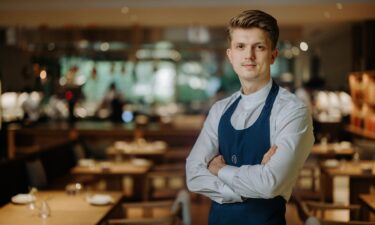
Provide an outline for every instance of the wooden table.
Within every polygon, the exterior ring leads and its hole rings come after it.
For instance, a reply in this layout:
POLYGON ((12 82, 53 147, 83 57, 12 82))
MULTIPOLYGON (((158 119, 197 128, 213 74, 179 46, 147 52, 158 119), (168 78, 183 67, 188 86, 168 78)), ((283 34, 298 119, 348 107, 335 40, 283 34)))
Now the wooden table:
POLYGON ((100 194, 110 194, 115 202, 112 204, 100 206, 94 206, 85 201, 85 194, 72 195, 68 195, 63 191, 43 191, 37 193, 37 206, 44 199, 46 198, 52 214, 46 219, 39 217, 37 209, 31 210, 28 205, 20 205, 9 203, 0 208, 0 225, 97 225, 103 223, 114 209, 120 202, 122 198, 122 194, 118 192, 106 192, 100 194))
POLYGON ((352 161, 349 162, 341 162, 336 166, 328 166, 323 162, 320 164, 321 170, 320 182, 322 195, 323 200, 328 201, 332 201, 333 191, 333 178, 337 176, 347 176, 349 179, 349 202, 352 204, 359 204, 359 194, 365 194, 369 193, 372 185, 375 185, 375 172, 373 166, 375 165, 375 161, 358 161, 356 162, 352 161), (369 168, 369 171, 363 171, 363 168, 369 168))
POLYGON ((161 163, 163 160, 163 158, 166 153, 168 149, 165 142, 158 141, 164 144, 158 147, 153 146, 154 143, 156 144, 157 142, 146 142, 143 144, 138 145, 134 142, 122 142, 118 141, 113 144, 115 145, 109 146, 106 150, 106 152, 109 157, 114 159, 118 161, 135 158, 143 158, 151 160, 155 163, 161 163), (124 143, 121 145, 116 145, 116 143, 124 143))
POLYGON ((124 190, 123 183, 123 177, 128 176, 132 178, 133 182, 133 189, 132 191, 134 200, 141 200, 143 199, 146 177, 147 172, 151 169, 152 163, 145 160, 136 159, 134 160, 119 162, 105 161, 95 162, 95 164, 91 166, 82 166, 78 165, 72 169, 72 174, 77 176, 82 175, 93 175, 97 176, 101 179, 105 179, 107 186, 107 190, 111 190, 120 191, 124 190))
POLYGON ((370 213, 375 213, 375 194, 361 194, 360 196, 359 194, 359 198, 361 202, 361 204, 365 207, 362 207, 362 219, 365 220, 369 220, 370 216, 369 217, 370 213))
POLYGON ((337 143, 328 143, 327 145, 317 144, 316 143, 313 147, 310 155, 319 159, 342 159, 340 158, 348 159, 352 159, 355 152, 353 148, 351 146, 347 146, 337 143))
POLYGON ((375 213, 375 194, 361 194, 359 197, 362 202, 365 203, 365 204, 371 211, 375 213))

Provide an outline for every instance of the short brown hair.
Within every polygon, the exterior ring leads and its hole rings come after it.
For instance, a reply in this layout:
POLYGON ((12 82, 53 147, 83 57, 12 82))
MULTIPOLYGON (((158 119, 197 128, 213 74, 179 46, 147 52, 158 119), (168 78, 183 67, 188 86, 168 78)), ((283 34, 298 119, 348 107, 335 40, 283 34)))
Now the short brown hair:
POLYGON ((231 35, 234 28, 245 28, 243 29, 256 27, 261 29, 267 32, 271 41, 272 45, 272 49, 275 49, 276 47, 279 35, 279 30, 278 26, 277 21, 274 17, 262 11, 258 10, 246 10, 231 19, 229 23, 228 30, 228 38, 230 42, 231 40, 231 35))

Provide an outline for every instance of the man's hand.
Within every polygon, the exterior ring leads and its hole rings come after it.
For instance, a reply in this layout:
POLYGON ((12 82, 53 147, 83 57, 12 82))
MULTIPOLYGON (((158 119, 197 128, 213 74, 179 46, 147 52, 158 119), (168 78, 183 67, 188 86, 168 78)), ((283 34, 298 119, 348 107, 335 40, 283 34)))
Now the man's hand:
POLYGON ((278 146, 274 145, 264 154, 261 164, 263 165, 267 163, 275 153, 277 148, 277 147, 278 146))
MULTIPOLYGON (((208 169, 213 175, 218 176, 218 172, 221 168, 225 166, 226 164, 222 155, 218 155, 212 159, 209 163, 208 165, 208 169)), ((267 163, 275 153, 278 146, 274 145, 264 154, 261 164, 263 165, 267 163)))
POLYGON ((224 159, 222 155, 218 155, 212 159, 209 163, 208 165, 208 169, 213 175, 218 176, 218 171, 223 167, 226 165, 224 159))

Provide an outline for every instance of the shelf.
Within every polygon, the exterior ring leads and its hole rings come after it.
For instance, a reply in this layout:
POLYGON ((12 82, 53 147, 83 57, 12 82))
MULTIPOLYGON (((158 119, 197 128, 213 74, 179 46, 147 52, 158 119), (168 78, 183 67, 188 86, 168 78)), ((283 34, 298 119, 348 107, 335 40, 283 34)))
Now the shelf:
POLYGON ((347 131, 360 136, 372 139, 375 139, 375 133, 366 131, 362 129, 352 126, 347 126, 346 129, 347 131))
POLYGON ((375 108, 375 103, 370 103, 366 101, 362 100, 355 100, 351 101, 354 102, 352 103, 358 106, 360 106, 364 105, 364 104, 368 106, 368 107, 375 108))

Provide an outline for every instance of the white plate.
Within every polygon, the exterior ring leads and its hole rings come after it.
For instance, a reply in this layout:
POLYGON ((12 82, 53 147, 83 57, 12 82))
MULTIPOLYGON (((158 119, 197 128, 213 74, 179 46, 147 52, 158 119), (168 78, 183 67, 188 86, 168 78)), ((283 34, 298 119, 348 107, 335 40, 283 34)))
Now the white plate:
POLYGON ((85 167, 91 167, 95 166, 95 161, 92 159, 80 159, 78 163, 80 166, 85 167))
POLYGON ((149 161, 145 159, 139 159, 135 158, 131 160, 131 162, 133 165, 140 166, 145 166, 149 164, 149 161))
POLYGON ((339 165, 339 161, 331 159, 332 160, 327 160, 324 162, 324 166, 329 167, 338 167, 339 165))
POLYGON ((34 195, 26 194, 20 194, 13 196, 11 199, 12 202, 16 204, 27 204, 35 201, 35 199, 36 199, 34 195))
POLYGON ((87 198, 86 201, 93 205, 107 205, 113 203, 113 200, 111 196, 107 195, 100 194, 96 194, 92 196, 87 198))

